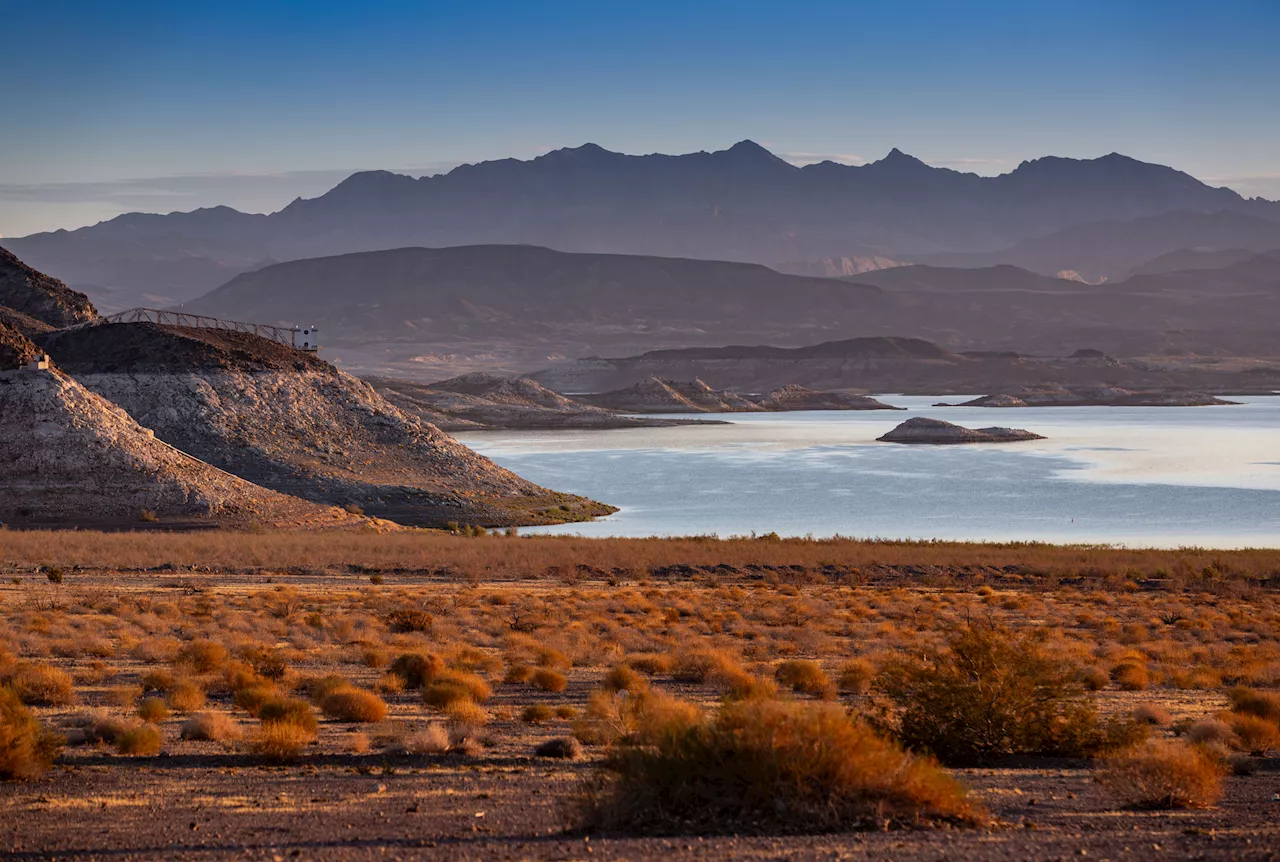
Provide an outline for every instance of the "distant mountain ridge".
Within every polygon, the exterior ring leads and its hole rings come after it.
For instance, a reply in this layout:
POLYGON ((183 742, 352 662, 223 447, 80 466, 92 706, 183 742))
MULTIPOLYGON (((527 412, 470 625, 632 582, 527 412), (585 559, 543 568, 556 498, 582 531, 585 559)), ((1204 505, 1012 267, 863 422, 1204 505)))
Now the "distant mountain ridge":
MULTIPOLYGON (((1116 154, 1086 160, 1046 157, 1025 162, 1005 175, 985 177, 929 165, 896 149, 881 160, 857 166, 828 162, 796 167, 749 140, 725 150, 677 155, 623 155, 592 144, 558 150, 528 161, 506 159, 461 166, 446 174, 417 178, 380 171, 356 173, 319 198, 297 200, 273 215, 252 215, 221 207, 167 215, 128 214, 88 228, 35 235, 5 242, 34 265, 70 283, 187 300, 265 262, 412 246, 531 244, 567 251, 682 257, 762 263, 868 257, 917 260, 926 255, 989 252, 1088 223, 1128 221, 1171 213, 1235 213, 1280 222, 1280 204, 1246 200, 1230 189, 1212 187, 1184 173, 1116 154)), ((1089 268, 1063 264, 1057 270, 1089 268)))

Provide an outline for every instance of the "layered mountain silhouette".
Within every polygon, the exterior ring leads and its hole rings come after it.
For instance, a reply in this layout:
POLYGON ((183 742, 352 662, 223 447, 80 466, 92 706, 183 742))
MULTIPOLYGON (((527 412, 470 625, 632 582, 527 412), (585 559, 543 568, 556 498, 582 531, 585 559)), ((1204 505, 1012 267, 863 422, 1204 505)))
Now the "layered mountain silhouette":
MULTIPOLYGON (((926 255, 998 253, 963 265, 1012 263, 1048 273, 1066 269, 1113 274, 1115 256, 1092 263, 1087 238, 1061 257, 1017 244, 1098 222, 1113 236, 1116 225, 1166 214, 1230 214, 1210 247, 1262 249, 1256 235, 1280 219, 1280 205, 1242 198, 1229 189, 1211 187, 1182 172, 1115 154, 1088 160, 1048 157, 1025 162, 1009 173, 991 178, 934 167, 897 150, 871 164, 853 166, 831 162, 796 167, 748 140, 723 151, 677 155, 623 155, 592 144, 559 150, 528 161, 507 159, 462 166, 440 176, 416 178, 379 171, 356 173, 319 198, 296 201, 274 215, 250 215, 223 207, 166 215, 129 214, 82 230, 44 233, 5 242, 32 264, 88 291, 107 308, 150 297, 177 302, 190 299, 242 273, 275 261, 412 246, 434 247, 483 244, 533 244, 565 251, 665 256, 761 263, 818 261, 863 257, 920 262, 926 255)), ((1204 234, 1188 227, 1171 248, 1149 243, 1133 255, 1119 255, 1126 269, 1175 248, 1208 247, 1204 234)))
POLYGON ((1280 254, 1256 255, 1220 269, 1150 274, 1098 285, 1042 275, 1009 265, 972 269, 912 265, 873 271, 841 279, 790 276, 753 264, 644 256, 568 253, 530 246, 474 246, 439 249, 409 248, 281 263, 239 276, 184 308, 203 314, 284 324, 297 321, 301 311, 326 334, 326 343, 350 368, 424 379, 446 367, 466 367, 466 363, 424 363, 423 356, 478 357, 477 365, 534 369, 554 357, 622 356, 664 348, 717 347, 727 344, 770 344, 789 347, 868 336, 922 337, 953 350, 1005 350, 1062 355, 1087 347, 1126 357, 1165 352, 1272 356, 1280 349, 1266 322, 1280 318, 1280 254), (355 361, 351 352, 373 344, 388 352, 378 362, 355 361))

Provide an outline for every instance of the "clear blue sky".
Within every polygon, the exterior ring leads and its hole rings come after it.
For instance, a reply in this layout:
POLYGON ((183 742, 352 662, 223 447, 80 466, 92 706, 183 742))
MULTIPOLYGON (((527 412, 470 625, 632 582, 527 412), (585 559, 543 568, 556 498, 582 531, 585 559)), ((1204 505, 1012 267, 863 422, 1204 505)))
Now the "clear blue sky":
POLYGON ((1028 0, 732 2, 376 2, 249 2, 0 0, 5 46, 0 61, 0 235, 77 226, 129 210, 166 211, 222 203, 260 211, 276 209, 297 194, 317 195, 353 169, 382 168, 421 173, 467 161, 536 154, 589 141, 630 153, 716 150, 748 137, 797 162, 824 156, 874 160, 895 146, 934 163, 985 173, 1010 171, 1022 159, 1051 154, 1091 158, 1112 151, 1167 164, 1249 194, 1280 195, 1280 0, 1028 0))

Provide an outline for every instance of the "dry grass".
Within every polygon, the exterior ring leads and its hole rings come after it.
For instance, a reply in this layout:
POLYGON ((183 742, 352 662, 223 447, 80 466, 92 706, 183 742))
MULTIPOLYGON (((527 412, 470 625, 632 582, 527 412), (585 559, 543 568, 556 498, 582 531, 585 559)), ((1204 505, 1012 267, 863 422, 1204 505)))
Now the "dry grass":
POLYGON ((296 724, 281 721, 263 722, 248 740, 248 750, 255 755, 269 762, 281 763, 290 762, 297 759, 315 738, 315 734, 296 724))
POLYGON ((170 713, 164 698, 152 696, 144 699, 138 706, 137 714, 143 721, 152 724, 157 724, 168 718, 170 713))
POLYGON ((1215 804, 1221 796, 1223 779, 1228 768, 1219 760, 1197 746, 1171 741, 1150 741, 1144 745, 1106 759, 1096 773, 1099 782, 1123 807, 1140 809, 1207 808, 1215 804))
POLYGON ((606 766, 613 778, 589 792, 584 823, 604 830, 643 834, 755 832, 805 832, 879 828, 886 820, 911 825, 942 820, 960 823, 981 823, 985 814, 958 783, 932 762, 907 753, 832 705, 757 702, 728 705, 712 716, 650 724, 632 743, 621 745, 607 757, 606 766))
POLYGON ((71 675, 57 667, 29 662, 18 662, 13 668, 8 678, 0 681, 14 692, 23 704, 39 706, 63 706, 75 703, 74 681, 71 675))
POLYGON ((808 694, 834 700, 836 688, 819 663, 811 660, 793 659, 780 663, 775 671, 775 677, 778 683, 794 692, 808 694))
POLYGON ((130 756, 154 756, 160 752, 163 742, 163 738, 159 730, 151 724, 143 723, 127 727, 115 737, 115 746, 120 754, 130 756))

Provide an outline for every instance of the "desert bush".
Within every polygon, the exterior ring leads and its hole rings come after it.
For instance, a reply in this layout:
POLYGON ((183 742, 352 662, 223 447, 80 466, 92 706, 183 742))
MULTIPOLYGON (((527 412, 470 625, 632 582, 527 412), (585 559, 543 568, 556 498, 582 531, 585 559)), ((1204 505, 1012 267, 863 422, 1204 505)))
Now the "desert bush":
POLYGON ((255 645, 246 647, 241 650, 241 658, 250 665, 255 673, 264 678, 279 682, 288 674, 288 664, 284 657, 279 650, 255 645))
POLYGON ((450 743, 447 730, 442 724, 434 722, 419 730, 414 730, 397 723, 381 729, 375 734, 374 745, 389 752, 408 754, 439 754, 448 751, 450 743))
POLYGON ((1120 663, 1113 668, 1110 675, 1112 680, 1122 691, 1137 691, 1146 690, 1150 684, 1150 677, 1146 664, 1133 660, 1127 660, 1120 663))
POLYGON ((1156 726, 1166 726, 1172 722, 1172 717, 1169 712, 1156 704, 1144 703, 1136 706, 1133 711, 1133 716, 1135 720, 1141 723, 1156 726))
POLYGON ((169 717, 169 710, 163 698, 156 696, 151 696, 142 700, 137 711, 139 717, 145 722, 152 724, 156 724, 169 717))
POLYGON ((562 692, 568 687, 568 681, 564 674, 549 668, 541 667, 534 672, 531 682, 535 687, 548 692, 562 692))
POLYGON ((410 652, 396 657, 390 665, 389 672, 403 678, 406 688, 421 689, 446 670, 444 661, 438 656, 430 653, 410 652))
POLYGON ((1212 806, 1221 796, 1222 784, 1227 768, 1222 762, 1197 746, 1177 741, 1150 741, 1145 744, 1104 759, 1096 772, 1097 779, 1104 789, 1124 807, 1141 809, 1204 808, 1212 806))
POLYGON ((64 741, 62 736, 46 729, 24 704, 18 694, 6 685, 0 688, 0 779, 11 780, 35 778, 43 774, 53 762, 64 741))
POLYGON ((229 714, 218 712, 203 712, 191 715, 181 726, 180 735, 182 739, 203 741, 228 742, 240 739, 242 735, 242 728, 229 714))
POLYGON ((647 678, 627 664, 614 665, 606 675, 603 682, 603 689, 610 691, 620 691, 625 690, 634 694, 647 689, 649 685, 647 678))
POLYGON ((671 672, 675 665, 675 661, 671 655, 657 653, 628 654, 625 663, 637 671, 650 675, 666 674, 671 672))
POLYGON ((217 670, 227 661, 227 650, 222 644, 212 640, 203 639, 192 641, 182 646, 175 657, 175 662, 188 667, 195 673, 209 673, 217 670))
POLYGON ((332 690, 321 699, 320 706, 325 715, 340 721, 370 723, 380 721, 387 715, 387 704, 373 692, 353 686, 347 685, 332 690))
POLYGON ((129 727, 117 735, 114 743, 118 752, 123 755, 136 756, 151 756, 156 754, 160 751, 163 739, 159 730, 149 723, 140 723, 129 727))
POLYGON ((308 736, 308 743, 316 738, 318 723, 314 710, 307 701, 295 698, 281 698, 277 697, 264 702, 259 709, 258 716, 263 725, 274 724, 285 724, 293 726, 305 732, 308 736))
POLYGON ((433 618, 431 614, 421 609, 413 607, 403 607, 394 610, 387 615, 386 622, 391 631, 397 633, 413 633, 417 632, 428 633, 432 630, 433 618))
POLYGON ((1250 713, 1228 713, 1227 723, 1237 739, 1239 748, 1256 756, 1262 756, 1272 749, 1280 748, 1280 727, 1273 722, 1250 713))
POLYGON ((479 703, 487 701, 491 695, 491 690, 486 682, 479 676, 455 671, 444 671, 423 689, 423 700, 426 705, 442 709, 453 703, 464 700, 479 703))
POLYGON ((920 659, 889 664, 883 676, 883 687, 897 707, 895 732, 907 747, 929 751, 949 765, 974 764, 1007 754, 1091 756, 1135 742, 1145 734, 1136 722, 1101 723, 1096 710, 1064 663, 1046 654, 1037 643, 995 627, 972 627, 953 635, 946 651, 929 651, 920 659))
POLYGON ((178 713, 189 713, 200 709, 205 705, 206 699, 203 687, 193 680, 183 679, 175 683, 168 693, 167 698, 168 705, 178 713))
POLYGON ((781 662, 775 670, 775 678, 779 684, 795 692, 809 694, 829 699, 834 698, 836 692, 835 687, 819 663, 815 661, 799 659, 793 659, 781 662))
POLYGON ((19 662, 13 669, 5 684, 15 693, 23 704, 41 706, 63 706, 75 703, 75 694, 71 675, 57 667, 29 662, 19 662))
POLYGON ((331 693, 339 689, 349 687, 353 684, 345 677, 335 674, 310 678, 302 682, 301 687, 312 702, 319 704, 331 693))
POLYGON ((1185 731, 1186 738, 1193 743, 1208 746, 1217 746, 1225 749, 1235 747, 1238 741, 1232 729, 1226 722, 1216 719, 1204 719, 1190 724, 1185 731))
POLYGON ((554 711, 557 718, 568 720, 576 719, 579 713, 577 709, 571 705, 563 704, 555 707, 554 711))
POLYGON ((404 679, 395 673, 387 672, 382 675, 375 684, 375 688, 383 695, 393 695, 400 694, 405 689, 405 683, 404 679))
POLYGON ((562 737, 548 740, 536 746, 533 753, 538 757, 566 759, 575 760, 581 758, 583 751, 581 743, 573 737, 562 737))
POLYGON ((535 703, 525 707, 521 714, 521 720, 526 723, 535 724, 542 724, 552 719, 555 714, 554 710, 549 706, 545 704, 535 703))
POLYGON ((1228 696, 1232 703, 1232 709, 1236 712, 1255 716, 1280 725, 1280 694, 1276 693, 1261 692, 1246 687, 1238 686, 1233 688, 1228 692, 1228 696))
POLYGON ((1093 666, 1089 666, 1080 670, 1079 675, 1080 680, 1084 688, 1089 691, 1099 691, 1105 689, 1110 684, 1111 680, 1110 674, 1101 667, 1093 666))
POLYGON ((378 647, 367 647, 361 653, 360 659, 362 664, 367 667, 373 669, 380 669, 385 667, 390 660, 390 656, 385 649, 378 647))
POLYGON ((468 732, 473 732, 489 723, 490 717, 487 711, 471 700, 459 700, 451 703, 442 710, 454 728, 465 728, 468 732))
POLYGON ((269 762, 282 763, 296 760, 314 739, 314 732, 308 733, 304 727, 291 723, 279 721, 263 722, 248 740, 248 747, 250 752, 269 762))
POLYGON ((143 690, 138 686, 128 685, 115 686, 106 692, 106 699, 108 703, 123 709, 133 709, 143 690))
POLYGON ((526 664, 514 664, 508 668, 503 680, 505 683, 516 684, 521 684, 528 683, 533 677, 536 669, 526 664))
POLYGON ((729 668, 736 668, 739 664, 733 657, 720 650, 693 650, 680 653, 676 658, 672 673, 674 680, 689 683, 704 683, 710 681, 713 677, 729 668))
POLYGON ((864 695, 869 691, 877 671, 872 663, 865 659, 853 659, 842 663, 837 673, 837 686, 839 691, 847 694, 864 695))
POLYGON ((233 701, 236 706, 246 710, 249 714, 258 717, 264 704, 279 698, 280 692, 274 684, 266 681, 260 681, 235 689, 233 696, 233 701))
POLYGON ((612 692, 598 690, 591 693, 585 712, 573 725, 573 735, 582 743, 588 745, 602 745, 629 738, 646 728, 657 725, 673 726, 679 723, 694 724, 701 718, 701 713, 695 705, 652 690, 635 695, 625 692, 612 692))
POLYGON ((583 810, 585 825, 639 834, 722 833, 745 831, 802 832, 846 830, 890 821, 903 824, 936 821, 975 823, 985 819, 980 807, 968 797, 962 785, 929 760, 912 755, 831 705, 766 701, 729 704, 712 717, 651 723, 629 743, 619 744, 605 760, 606 778, 588 790, 583 810))
POLYGON ((143 674, 140 680, 140 685, 143 692, 149 692, 153 691, 166 692, 174 686, 176 681, 174 674, 166 669, 153 669, 143 674))

